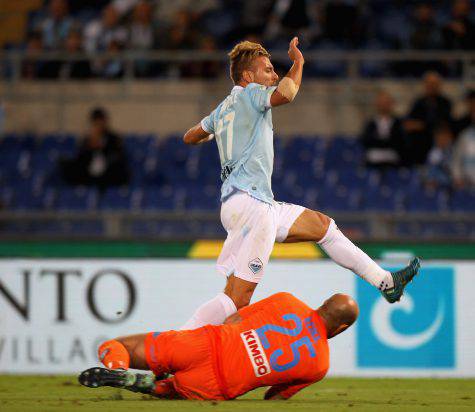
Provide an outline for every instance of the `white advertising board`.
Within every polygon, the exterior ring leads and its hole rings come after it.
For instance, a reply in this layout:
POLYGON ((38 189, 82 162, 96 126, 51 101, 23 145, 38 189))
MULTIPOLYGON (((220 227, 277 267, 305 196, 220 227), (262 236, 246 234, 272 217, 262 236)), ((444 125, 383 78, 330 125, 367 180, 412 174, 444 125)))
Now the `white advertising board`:
MULTIPOLYGON (((116 336, 179 328, 200 304, 214 296, 224 286, 224 279, 216 274, 214 261, 172 260, 92 260, 0 259, 0 373, 76 373, 97 363, 96 351, 99 342, 116 336)), ((348 293, 356 299, 360 307, 360 317, 353 327, 330 341, 331 359, 330 374, 352 376, 475 376, 475 262, 425 262, 420 274, 400 303, 391 305, 382 300, 378 292, 350 272, 330 262, 314 262, 280 261, 270 263, 264 279, 257 289, 254 301, 279 291, 288 291, 315 308, 335 292, 348 293)))

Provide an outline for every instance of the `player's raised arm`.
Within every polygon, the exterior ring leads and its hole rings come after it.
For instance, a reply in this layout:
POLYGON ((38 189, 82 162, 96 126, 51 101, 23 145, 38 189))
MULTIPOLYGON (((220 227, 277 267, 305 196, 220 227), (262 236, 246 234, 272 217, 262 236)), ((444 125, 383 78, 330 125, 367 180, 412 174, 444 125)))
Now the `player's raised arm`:
POLYGON ((211 114, 203 118, 201 122, 197 124, 186 132, 183 138, 183 140, 186 144, 195 145, 204 143, 209 141, 214 138, 214 122, 215 110, 211 114))
POLYGON ((303 54, 301 52, 298 48, 298 38, 294 36, 289 45, 288 55, 293 62, 292 67, 286 75, 279 83, 277 88, 271 96, 270 101, 271 106, 274 107, 292 102, 298 92, 301 83, 303 70, 304 60, 303 54))
POLYGON ((208 132, 203 129, 201 123, 199 123, 188 130, 183 137, 183 141, 187 144, 192 145, 196 145, 210 141, 214 138, 214 134, 208 132))

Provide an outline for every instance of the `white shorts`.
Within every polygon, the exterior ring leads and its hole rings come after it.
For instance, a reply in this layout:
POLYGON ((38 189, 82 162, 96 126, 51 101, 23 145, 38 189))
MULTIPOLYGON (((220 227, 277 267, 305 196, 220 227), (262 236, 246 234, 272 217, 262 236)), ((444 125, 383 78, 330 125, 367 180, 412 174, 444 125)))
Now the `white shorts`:
POLYGON ((227 277, 232 274, 237 277, 247 281, 258 283, 262 278, 275 242, 283 242, 287 237, 289 230, 295 221, 306 208, 292 204, 277 202, 271 205, 256 199, 244 192, 240 191, 234 194, 221 205, 221 221, 228 234, 217 262, 217 271, 227 277))

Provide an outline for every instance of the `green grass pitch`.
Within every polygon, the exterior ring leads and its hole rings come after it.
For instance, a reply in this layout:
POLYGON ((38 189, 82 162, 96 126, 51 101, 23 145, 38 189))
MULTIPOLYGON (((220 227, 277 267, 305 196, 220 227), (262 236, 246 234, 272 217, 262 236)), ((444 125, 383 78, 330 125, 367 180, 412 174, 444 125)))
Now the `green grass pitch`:
POLYGON ((224 402, 172 401, 159 400, 112 388, 91 389, 80 386, 72 376, 30 376, 2 375, 0 379, 0 412, 57 411, 93 411, 97 412, 144 411, 157 411, 186 412, 206 410, 213 411, 267 411, 278 412, 282 411, 319 410, 325 411, 358 410, 380 411, 393 410, 416 411, 475 411, 475 379, 371 379, 329 378, 306 389, 289 401, 262 401, 263 390, 257 390, 237 400, 224 402))

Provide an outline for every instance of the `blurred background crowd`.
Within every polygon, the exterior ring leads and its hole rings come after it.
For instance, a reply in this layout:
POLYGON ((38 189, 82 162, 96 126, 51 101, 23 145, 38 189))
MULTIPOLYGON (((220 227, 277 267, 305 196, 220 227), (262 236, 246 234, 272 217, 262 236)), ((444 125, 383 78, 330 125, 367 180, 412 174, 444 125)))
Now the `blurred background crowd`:
MULTIPOLYGON (((158 0, 54 0, 46 2, 39 0, 17 2, 24 11, 8 21, 4 19, 4 24, 23 24, 23 30, 17 35, 2 34, 0 41, 4 48, 26 50, 33 56, 40 51, 62 51, 68 54, 108 52, 108 58, 94 59, 81 59, 74 62, 33 60, 24 64, 22 75, 28 78, 55 78, 65 74, 76 79, 93 77, 116 78, 124 75, 124 63, 113 55, 122 50, 141 52, 156 50, 199 50, 206 52, 229 49, 234 43, 245 38, 264 43, 271 50, 286 50, 289 36, 299 35, 304 51, 339 51, 362 50, 370 52, 384 50, 475 50, 474 6, 470 0, 436 1, 364 0, 178 0, 174 1, 158 0)), ((135 75, 143 77, 172 76, 213 78, 222 75, 223 64, 205 60, 200 64, 169 65, 149 61, 145 58, 134 63, 135 75)), ((390 74, 396 76, 419 76, 431 68, 447 76, 460 76, 460 66, 439 61, 420 62, 396 62, 389 64, 367 64, 364 68, 365 75, 371 77, 390 74)), ((337 77, 345 73, 344 65, 336 61, 325 66, 308 64, 306 70, 309 76, 337 77)), ((8 77, 10 68, 6 67, 3 71, 8 77)))
MULTIPOLYGON (((276 128, 274 190, 276 199, 302 204, 308 207, 350 216, 350 224, 339 218, 342 227, 365 237, 374 236, 373 214, 397 216, 401 219, 388 229, 391 236, 424 237, 451 235, 458 238, 475 238, 475 85, 461 61, 441 57, 413 58, 431 51, 466 56, 465 62, 475 64, 475 3, 468 0, 439 1, 359 0, 94 0, 27 0, 20 2, 0 2, 2 57, 0 64, 4 87, 0 103, 0 209, 9 212, 41 213, 50 211, 85 214, 98 211, 128 213, 182 213, 180 219, 126 224, 128 236, 156 236, 167 239, 176 235, 212 237, 223 236, 219 224, 209 224, 209 216, 217 217, 220 182, 218 152, 213 142, 193 149, 185 146, 181 139, 184 131, 224 97, 212 87, 220 82, 229 86, 226 53, 236 42, 245 38, 263 43, 271 52, 285 56, 289 38, 298 34, 305 56, 317 53, 306 61, 303 92, 292 106, 303 113, 326 112, 342 124, 337 107, 365 105, 364 116, 347 121, 355 125, 350 133, 338 133, 338 123, 327 133, 312 128, 282 136, 276 128), (167 120, 183 119, 175 133, 149 128, 146 134, 139 123, 130 120, 120 134, 117 122, 117 100, 124 101, 123 117, 135 118, 146 105, 168 104, 172 111, 167 120), (409 59, 362 61, 356 77, 350 77, 346 61, 319 59, 319 53, 347 53, 412 53, 409 59), (46 85, 39 100, 55 107, 63 126, 47 127, 48 134, 23 125, 28 116, 42 118, 43 108, 25 91, 35 91, 35 85, 46 85), (183 105, 188 80, 202 85, 208 97, 199 108, 183 105), (148 85, 161 84, 147 102, 130 96, 127 86, 137 78, 148 85), (434 216, 434 221, 416 227, 403 219, 412 214, 434 216), (105 101, 103 85, 122 84, 122 93, 105 101), (319 90, 333 82, 335 95, 305 95, 309 89, 319 90), (357 93, 374 80, 374 85, 364 102, 357 93), (68 125, 79 116, 84 127, 72 129, 68 125), (83 90, 83 95, 62 95, 65 90, 83 90), (168 85, 173 88, 164 100, 157 100, 168 85), (6 119, 17 119, 11 128, 2 127, 6 119), (179 53, 204 53, 204 57, 188 56, 179 53), (205 218, 187 212, 208 212, 205 218), (80 102, 82 112, 70 114, 80 102), (397 99, 405 94, 404 105, 397 99), (10 111, 1 106, 3 98, 10 111)), ((65 233, 101 236, 111 228, 100 219, 86 223, 34 220, 27 222, 0 218, 0 234, 65 233)), ((288 58, 273 61, 282 76, 288 65, 288 58)), ((45 122, 41 118, 36 124, 44 130, 45 122)), ((162 120, 152 124, 161 127, 162 120)))

